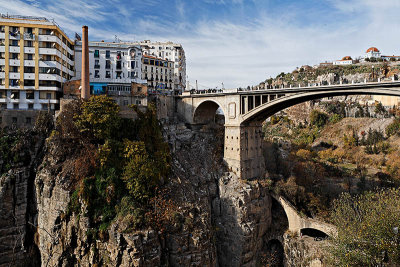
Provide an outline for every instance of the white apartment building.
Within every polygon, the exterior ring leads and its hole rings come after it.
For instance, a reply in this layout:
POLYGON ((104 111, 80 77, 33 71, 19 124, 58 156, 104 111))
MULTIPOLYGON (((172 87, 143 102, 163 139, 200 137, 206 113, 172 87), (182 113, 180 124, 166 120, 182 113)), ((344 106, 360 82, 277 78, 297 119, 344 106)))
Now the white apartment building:
MULTIPOLYGON (((89 42, 89 67, 91 94, 95 95, 114 92, 117 94, 127 94, 131 92, 131 83, 145 84, 148 82, 142 79, 142 59, 143 55, 140 46, 130 43, 96 42, 89 42)), ((75 49, 76 75, 74 79, 81 79, 82 55, 82 41, 75 41, 75 49)))
POLYGON ((14 16, 0 14, 0 108, 7 109, 23 110, 58 109, 59 103, 59 99, 62 94, 62 84, 71 78, 74 74, 74 48, 73 43, 55 22, 42 17, 14 16))
POLYGON ((142 77, 147 81, 147 86, 150 93, 168 92, 172 92, 174 87, 174 62, 168 60, 164 60, 153 56, 143 55, 142 77))
POLYGON ((176 93, 180 93, 185 90, 186 86, 186 59, 184 50, 181 44, 177 44, 172 42, 151 42, 150 40, 146 40, 138 43, 142 48, 144 55, 152 56, 155 57, 173 62, 173 66, 174 68, 173 73, 174 73, 172 90, 176 92, 176 93))

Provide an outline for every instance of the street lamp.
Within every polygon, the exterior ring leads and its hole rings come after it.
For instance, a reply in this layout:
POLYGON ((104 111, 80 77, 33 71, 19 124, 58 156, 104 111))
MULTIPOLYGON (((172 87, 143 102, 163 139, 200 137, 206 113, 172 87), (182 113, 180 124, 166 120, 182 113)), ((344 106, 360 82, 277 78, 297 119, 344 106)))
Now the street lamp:
POLYGON ((374 82, 374 65, 372 65, 372 79, 374 82))

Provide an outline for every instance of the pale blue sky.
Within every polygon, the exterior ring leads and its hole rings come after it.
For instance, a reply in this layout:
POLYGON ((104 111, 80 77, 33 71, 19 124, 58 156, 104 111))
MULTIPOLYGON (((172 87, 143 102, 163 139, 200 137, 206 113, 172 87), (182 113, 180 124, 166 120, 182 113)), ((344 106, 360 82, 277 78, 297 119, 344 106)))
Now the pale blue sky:
POLYGON ((254 85, 283 71, 287 72, 303 64, 313 65, 326 60, 335 60, 347 55, 354 57, 361 56, 368 47, 376 46, 385 54, 400 54, 399 38, 400 19, 398 12, 400 5, 400 0, 233 0, 106 0, 101 1, 77 0, 0 0, 0 13, 53 17, 72 38, 75 32, 80 32, 82 25, 89 25, 89 39, 94 40, 113 40, 116 34, 122 41, 129 41, 149 39, 162 41, 169 40, 180 43, 184 46, 187 58, 187 73, 192 84, 197 79, 199 83, 211 87, 220 86, 222 81, 228 87, 254 85))

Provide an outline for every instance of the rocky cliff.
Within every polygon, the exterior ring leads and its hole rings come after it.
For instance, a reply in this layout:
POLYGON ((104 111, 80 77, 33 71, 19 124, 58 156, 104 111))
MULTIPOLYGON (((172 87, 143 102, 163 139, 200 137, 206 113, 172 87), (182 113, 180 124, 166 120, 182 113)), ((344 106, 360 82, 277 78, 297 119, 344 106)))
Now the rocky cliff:
POLYGON ((269 261, 266 257, 271 249, 270 239, 275 239, 283 243, 283 234, 287 225, 284 213, 278 211, 269 194, 269 187, 257 181, 243 181, 226 171, 222 160, 223 144, 223 128, 213 126, 195 130, 188 129, 184 124, 170 124, 163 125, 163 133, 170 146, 172 153, 172 174, 166 185, 177 207, 173 226, 163 231, 156 231, 150 228, 128 233, 121 220, 116 220, 104 231, 96 232, 93 225, 87 216, 85 204, 81 203, 82 212, 78 215, 69 211, 75 181, 71 170, 72 158, 79 150, 75 140, 61 143, 55 138, 48 138, 44 147, 42 142, 37 143, 31 142, 31 160, 23 165, 17 166, 2 176, 0 186, 1 230, 0 266, 91 266, 256 266, 269 261))

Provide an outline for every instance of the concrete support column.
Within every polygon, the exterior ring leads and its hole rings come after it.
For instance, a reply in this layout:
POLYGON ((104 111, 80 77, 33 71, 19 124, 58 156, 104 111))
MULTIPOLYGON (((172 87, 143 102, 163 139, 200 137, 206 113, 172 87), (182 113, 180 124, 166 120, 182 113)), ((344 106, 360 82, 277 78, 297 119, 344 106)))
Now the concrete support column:
POLYGON ((245 115, 247 113, 249 109, 248 108, 248 98, 246 95, 244 98, 244 103, 245 111, 244 109, 245 113, 244 111, 245 115))
POLYGON ((224 160, 230 170, 242 179, 250 179, 263 177, 265 173, 265 164, 262 152, 262 129, 261 125, 255 125, 253 126, 225 126, 224 158, 224 160))

